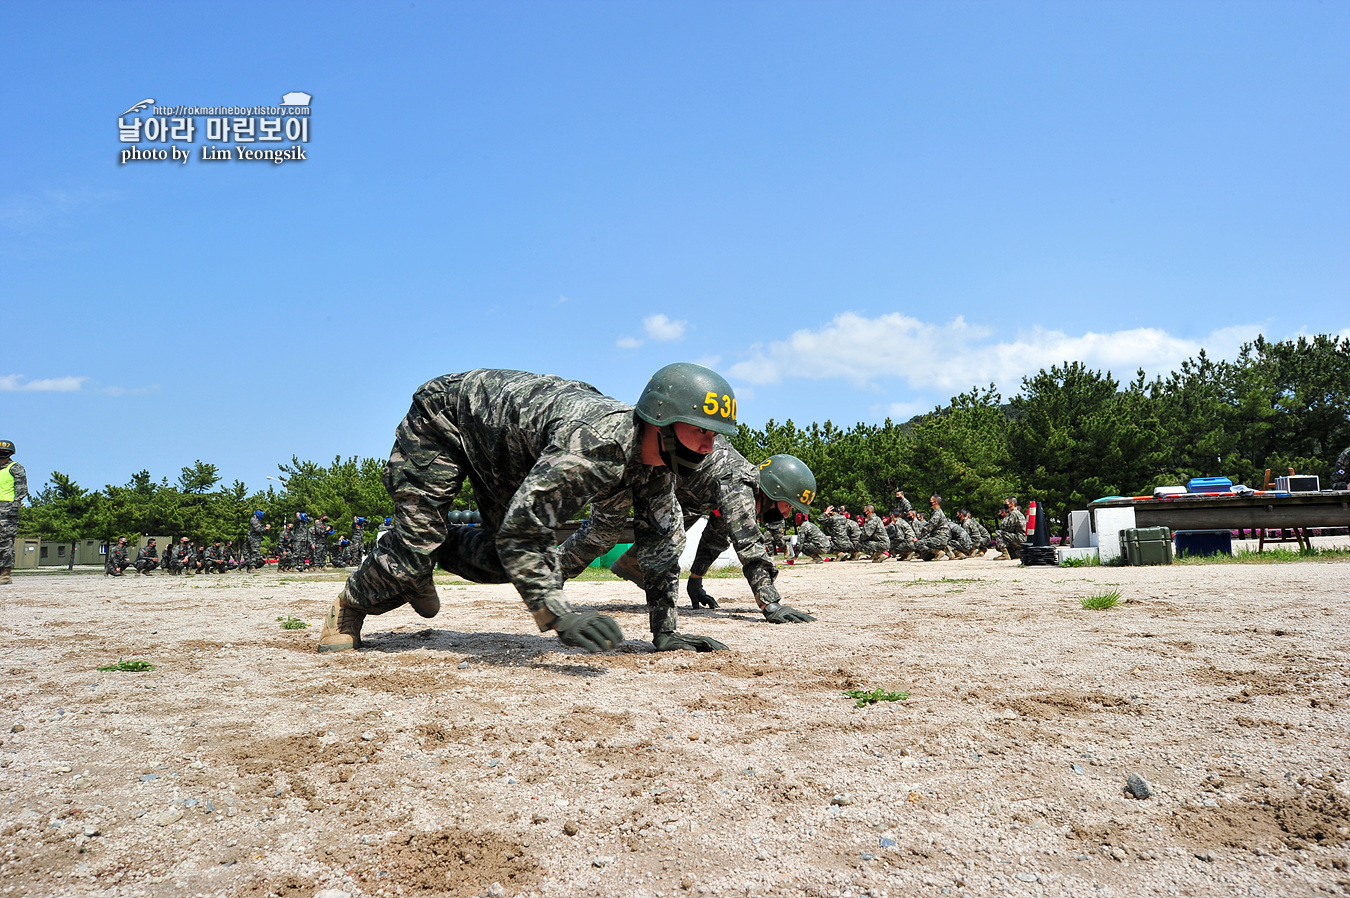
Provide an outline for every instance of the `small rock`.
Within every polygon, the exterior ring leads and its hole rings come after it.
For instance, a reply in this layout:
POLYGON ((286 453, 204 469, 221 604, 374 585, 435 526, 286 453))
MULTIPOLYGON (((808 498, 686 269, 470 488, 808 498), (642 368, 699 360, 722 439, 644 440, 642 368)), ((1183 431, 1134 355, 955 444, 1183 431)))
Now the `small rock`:
POLYGON ((361 741, 372 741, 376 738, 376 734, 372 731, 366 731, 361 734, 361 741))
POLYGON ((184 815, 183 809, 178 808, 170 808, 157 817, 156 824, 160 826, 166 826, 172 824, 181 820, 184 815))
POLYGON ((613 863, 615 858, 606 856, 598 856, 592 859, 592 865, 597 868, 602 868, 613 863))
POLYGON ((506 891, 504 887, 498 882, 493 882, 489 887, 487 891, 488 898, 504 898, 506 891))
POLYGON ((194 769, 200 770, 204 768, 203 762, 199 760, 193 762, 190 766, 194 769))
POLYGON ((847 806, 853 804, 853 796, 849 793, 835 794, 831 799, 831 804, 838 806, 847 806))
POLYGON ((100 830, 95 826, 85 826, 83 833, 87 837, 92 837, 100 835, 100 830))
POLYGON ((573 821, 566 821, 563 826, 563 832, 569 836, 574 836, 580 831, 577 823, 573 821))
POLYGON ((1150 798, 1153 794, 1153 790, 1147 781, 1137 773, 1130 773, 1125 788, 1125 793, 1137 799, 1141 800, 1150 798))
POLYGON ((467 660, 462 662, 458 665, 457 669, 464 670, 470 668, 470 664, 467 660))
POLYGON ((903 757, 901 760, 900 765, 902 769, 913 769, 919 767, 919 762, 915 759, 911 757, 903 757))
POLYGON ((147 782, 155 780, 159 778, 157 774, 146 774, 139 777, 138 780, 141 782, 147 782))
POLYGON ((316 893, 312 898, 351 898, 350 893, 334 888, 324 889, 316 893))
POLYGON ((25 731, 25 726, 21 723, 16 723, 11 728, 11 733, 20 733, 25 731))
POLYGON ((184 806, 189 808, 197 806, 199 803, 197 799, 193 798, 187 798, 184 802, 184 806))
POLYGON ((868 851, 861 852, 861 859, 864 861, 869 861, 873 860, 875 856, 872 852, 868 851))
POLYGON ((1084 768, 1079 765, 1075 763, 1071 764, 1071 768, 1075 774, 1082 775, 1085 773, 1084 768))
POLYGON ((896 840, 882 836, 879 840, 879 846, 883 848, 891 848, 896 847, 897 843, 896 840))
POLYGON ((1202 802, 1202 806, 1209 808, 1218 808, 1219 806, 1218 801, 1212 798, 1205 798, 1202 802))
POLYGON ((1112 858, 1118 861, 1124 861, 1126 858, 1126 853, 1120 847, 1114 847, 1110 849, 1109 854, 1112 858))
POLYGON ((1017 872, 1014 877, 1019 881, 1026 883, 1034 883, 1039 881, 1039 877, 1037 874, 1028 872, 1017 872))
POLYGON ((1209 851, 1195 853, 1195 857, 1200 860, 1211 864, 1214 860, 1214 856, 1213 853, 1209 851))
POLYGON ((1017 719, 1018 715, 1017 712, 1012 709, 1004 709, 996 715, 998 720, 1008 721, 1017 719))
POLYGON ((497 758, 493 758, 488 761, 487 767, 494 768, 498 766, 501 760, 497 758))
POLYGON ((206 813, 211 813, 215 812, 216 808, 213 802, 209 799, 204 803, 203 810, 206 813))

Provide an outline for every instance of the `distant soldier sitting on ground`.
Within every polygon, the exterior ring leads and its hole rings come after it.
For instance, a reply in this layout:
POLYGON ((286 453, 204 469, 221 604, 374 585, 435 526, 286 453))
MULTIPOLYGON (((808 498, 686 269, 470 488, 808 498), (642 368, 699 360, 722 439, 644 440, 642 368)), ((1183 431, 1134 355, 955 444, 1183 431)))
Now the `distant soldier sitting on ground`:
POLYGON ((131 565, 127 544, 127 538, 119 537, 117 544, 108 551, 105 561, 105 575, 120 577, 124 575, 125 569, 131 565))
POLYGON ((1026 518, 1018 507, 1017 497, 1008 497, 1005 501, 1006 510, 994 536, 1000 552, 993 560, 1010 560, 1020 558, 1021 551, 1026 541, 1026 518))
POLYGON ((948 520, 941 507, 942 497, 935 494, 930 497, 931 513, 926 534, 916 545, 917 554, 925 560, 932 561, 943 561, 948 559, 947 549, 950 539, 947 528, 948 520))
POLYGON ((884 525, 875 512, 874 506, 866 505, 863 511, 866 523, 860 528, 859 545, 861 554, 875 563, 883 561, 890 549, 890 540, 884 525))
POLYGON ((956 518, 971 539, 971 548, 967 553, 967 557, 982 556, 992 545, 992 539, 987 529, 972 515, 968 509, 963 508, 958 511, 956 518))
POLYGON ((156 568, 160 566, 156 539, 152 537, 147 540, 147 544, 139 549, 133 564, 138 573, 142 575, 147 575, 156 568))
MULTIPOLYGON (((830 538, 814 523, 809 518, 809 514, 802 513, 800 522, 797 527, 796 560, 805 557, 810 558, 813 563, 821 563, 827 560, 826 556, 830 549, 830 538)), ((790 565, 794 561, 789 559, 790 565)))

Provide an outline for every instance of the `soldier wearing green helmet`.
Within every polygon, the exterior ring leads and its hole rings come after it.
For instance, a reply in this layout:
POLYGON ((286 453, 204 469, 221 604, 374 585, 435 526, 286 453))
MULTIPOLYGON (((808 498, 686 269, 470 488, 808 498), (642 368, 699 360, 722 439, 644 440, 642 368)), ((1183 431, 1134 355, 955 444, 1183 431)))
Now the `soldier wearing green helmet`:
POLYGON ((10 440, 0 440, 0 584, 12 584, 11 571, 15 564, 14 545, 18 530, 19 513, 22 501, 27 498, 31 505, 32 501, 28 494, 25 468, 12 460, 16 448, 10 440))
MULTIPOLYGON (((718 608, 718 602, 703 589, 703 578, 715 559, 730 546, 734 548, 761 612, 772 623, 814 622, 815 617, 783 603, 774 583, 778 571, 765 549, 758 524, 784 520, 793 508, 807 513, 817 490, 814 475, 803 462, 791 455, 773 455, 756 467, 723 439, 719 439, 705 460, 677 484, 676 495, 684 512, 684 525, 687 532, 701 516, 709 515, 692 565, 687 590, 693 607, 718 608)), ((611 571, 639 585, 646 585, 639 567, 632 549, 612 564, 611 571)), ((570 577, 580 573, 581 569, 574 561, 566 568, 570 577)), ((562 549, 564 560, 570 559, 570 547, 565 543, 562 549)))
POLYGON ((363 619, 409 604, 423 617, 433 617, 441 607, 431 576, 436 565, 475 582, 513 583, 541 631, 554 630, 562 643, 589 651, 611 650, 625 638, 612 617, 573 609, 563 596, 564 566, 554 539, 555 528, 590 503, 592 518, 572 542, 573 557, 585 566, 615 542, 632 508, 639 564, 651 588, 646 592, 655 649, 708 651, 727 648, 717 640, 678 633, 675 605, 678 593, 679 549, 683 537, 674 494, 675 472, 696 464, 712 448, 715 434, 735 429, 735 396, 724 379, 700 365, 682 364, 664 367, 650 381, 636 407, 605 396, 588 384, 518 371, 483 369, 436 378, 418 389, 397 433, 383 479, 394 504, 393 527, 377 541, 336 599, 319 638, 320 652, 360 648, 363 619), (450 524, 446 515, 466 478, 472 483, 482 525, 450 524))

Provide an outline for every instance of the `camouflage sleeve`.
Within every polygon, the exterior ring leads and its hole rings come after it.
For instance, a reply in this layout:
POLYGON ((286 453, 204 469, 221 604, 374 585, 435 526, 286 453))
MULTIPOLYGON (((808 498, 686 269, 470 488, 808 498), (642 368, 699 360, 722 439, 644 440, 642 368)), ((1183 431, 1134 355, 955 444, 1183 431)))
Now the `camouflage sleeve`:
POLYGON ((576 578, 593 561, 614 547, 620 539, 632 502, 631 492, 627 488, 614 491, 606 496, 593 499, 591 503, 591 516, 559 547, 559 557, 564 579, 576 578))
POLYGON ((649 606, 673 608, 678 597, 680 555, 685 543, 682 509, 675 496, 673 475, 664 468, 652 472, 645 481, 633 486, 632 491, 637 558, 643 574, 649 606))
POLYGON ((15 501, 20 501, 29 497, 27 484, 26 473, 22 465, 16 462, 9 466, 14 479, 15 501))
POLYGON ((767 553, 759 530, 754 501, 755 487, 741 480, 723 490, 720 501, 721 516, 731 543, 741 563, 744 575, 754 594, 759 607, 782 600, 774 585, 777 569, 767 553))
POLYGON ((595 496, 611 494, 622 481, 626 459, 622 445, 600 437, 583 424, 566 435, 566 445, 554 444, 544 449, 507 506, 495 539, 500 562, 542 631, 548 630, 556 618, 572 610, 562 596, 562 567, 553 532, 558 524, 569 519, 595 496))

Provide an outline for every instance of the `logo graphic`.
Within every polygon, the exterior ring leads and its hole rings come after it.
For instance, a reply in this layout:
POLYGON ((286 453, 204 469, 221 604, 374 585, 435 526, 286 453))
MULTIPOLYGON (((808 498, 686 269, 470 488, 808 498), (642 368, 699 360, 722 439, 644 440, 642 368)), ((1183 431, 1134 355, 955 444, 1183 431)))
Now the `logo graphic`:
POLYGON ((154 98, 148 98, 141 101, 122 113, 121 116, 126 116, 126 115, 138 112, 154 104, 154 98))
POLYGON ((276 165, 307 160, 313 95, 302 91, 291 91, 282 95, 282 105, 218 106, 157 105, 154 98, 143 99, 119 115, 117 125, 119 143, 129 145, 118 152, 119 163, 172 161, 183 165, 194 158, 201 162, 240 161, 261 161, 276 165), (193 146, 200 133, 206 145, 193 146))
POLYGON ((289 106, 308 106, 312 99, 311 95, 301 91, 285 93, 282 98, 282 105, 289 106))

